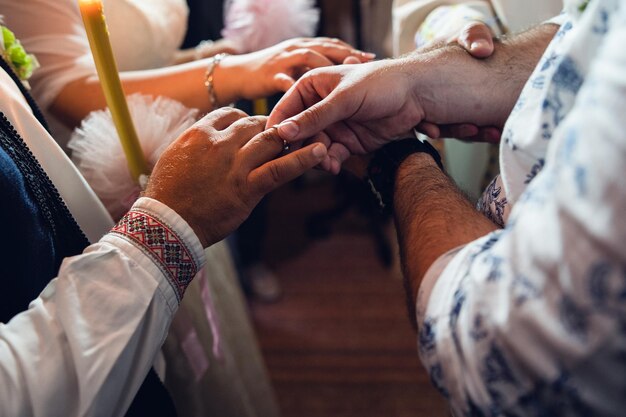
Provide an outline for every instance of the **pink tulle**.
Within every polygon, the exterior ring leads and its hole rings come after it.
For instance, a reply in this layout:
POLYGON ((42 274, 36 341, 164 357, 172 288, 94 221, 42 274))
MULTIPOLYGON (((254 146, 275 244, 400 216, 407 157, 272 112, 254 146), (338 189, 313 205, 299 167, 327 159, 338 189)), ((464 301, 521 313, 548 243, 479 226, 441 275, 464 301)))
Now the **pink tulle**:
POLYGON ((251 52, 271 46, 282 41, 296 37, 314 36, 319 19, 319 10, 314 7, 314 0, 228 0, 226 4, 225 27, 222 33, 223 37, 232 41, 244 52, 251 52))

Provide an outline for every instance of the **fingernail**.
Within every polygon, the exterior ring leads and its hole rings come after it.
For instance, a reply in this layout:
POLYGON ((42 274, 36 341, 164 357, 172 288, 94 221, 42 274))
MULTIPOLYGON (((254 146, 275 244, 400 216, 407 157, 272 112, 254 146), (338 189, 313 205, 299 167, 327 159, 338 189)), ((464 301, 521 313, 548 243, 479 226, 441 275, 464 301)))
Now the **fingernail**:
POLYGON ((299 128, 297 124, 292 120, 288 120, 281 123, 277 127, 279 134, 283 139, 288 140, 295 138, 299 132, 299 128))
POLYGON ((324 145, 320 144, 317 144, 312 150, 313 155, 317 158, 320 159, 326 155, 326 148, 324 145))
POLYGON ((481 39, 473 42, 472 43, 470 47, 471 50, 474 50, 482 48, 488 48, 489 46, 488 42, 485 40, 481 39))
POLYGON ((374 59, 376 56, 376 54, 367 52, 362 52, 362 56, 363 56, 369 59, 374 59))

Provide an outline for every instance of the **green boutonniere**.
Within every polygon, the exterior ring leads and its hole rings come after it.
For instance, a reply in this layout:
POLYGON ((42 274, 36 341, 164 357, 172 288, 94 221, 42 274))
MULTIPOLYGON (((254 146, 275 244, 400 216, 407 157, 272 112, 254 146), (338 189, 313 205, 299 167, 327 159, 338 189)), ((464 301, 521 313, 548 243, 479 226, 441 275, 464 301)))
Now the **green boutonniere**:
POLYGON ((0 52, 5 60, 12 68, 20 79, 25 83, 36 69, 39 68, 39 64, 35 56, 26 52, 20 42, 16 38, 13 32, 4 26, 0 25, 1 36, 0 39, 0 52))

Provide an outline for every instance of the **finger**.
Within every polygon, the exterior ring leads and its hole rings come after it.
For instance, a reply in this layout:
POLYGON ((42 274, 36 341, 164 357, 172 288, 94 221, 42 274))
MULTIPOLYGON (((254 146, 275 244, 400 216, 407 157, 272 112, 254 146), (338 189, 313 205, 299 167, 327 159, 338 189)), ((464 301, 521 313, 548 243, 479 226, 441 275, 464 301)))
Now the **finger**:
POLYGON ((477 58, 485 58, 491 56, 494 50, 493 35, 489 26, 482 22, 471 22, 463 28, 458 38, 458 43, 462 46, 473 56, 477 58))
POLYGON ((287 53, 283 59, 283 63, 288 67, 295 68, 301 68, 305 67, 310 68, 315 68, 329 66, 331 66, 335 63, 323 54, 313 49, 301 48, 302 49, 297 49, 287 53))
POLYGON ((495 144, 499 144, 501 140, 502 132, 499 128, 495 127, 483 127, 485 128, 480 128, 478 134, 476 135, 479 139, 481 141, 495 144))
POLYGON ((453 138, 462 139, 471 138, 475 136, 480 132, 478 126, 471 124, 451 124, 449 125, 445 125, 439 126, 441 138, 453 138))
POLYGON ((427 122, 421 122, 416 126, 416 130, 430 138, 435 139, 440 138, 440 131, 439 127, 435 124, 427 122))
POLYGON ((252 192, 262 196, 303 174, 303 173, 319 164, 327 154, 326 148, 320 144, 313 144, 277 159, 271 161, 254 170, 250 173, 248 178, 250 187, 252 192))
POLYGON ((342 144, 338 143, 333 143, 328 150, 328 156, 331 162, 329 172, 336 175, 341 171, 341 166, 351 155, 350 151, 342 144))
MULTIPOLYGON (((330 138, 326 132, 322 131, 313 137, 302 142, 291 143, 290 147, 292 151, 304 146, 308 145, 312 143, 320 143, 324 145, 327 149, 331 147, 332 142, 330 138)), ((331 159, 327 156, 319 163, 319 168, 330 172, 331 168, 331 159)))
MULTIPOLYGON (((330 125, 344 119, 345 117, 346 108, 336 97, 334 91, 325 98, 311 106, 307 108, 303 107, 303 99, 301 95, 297 93, 292 88, 292 94, 287 93, 277 105, 272 113, 276 113, 275 119, 282 120, 277 127, 279 135, 285 140, 291 142, 301 140, 315 135, 324 130, 330 125), (286 120, 283 117, 291 112, 291 116, 299 111, 301 112, 286 120)), ((272 120, 272 114, 269 119, 272 120)))
POLYGON ((362 52, 349 47, 341 46, 327 42, 321 43, 312 43, 309 48, 324 56, 330 60, 335 64, 341 64, 346 58, 351 57, 355 58, 360 62, 368 62, 375 58, 376 54, 362 52))
MULTIPOLYGON (((303 39, 304 43, 301 46, 312 48, 318 48, 322 47, 333 48, 337 51, 342 50, 348 53, 359 60, 359 62, 367 62, 373 60, 376 56, 376 54, 359 50, 354 48, 349 44, 337 38, 318 37, 314 38, 303 39)), ((338 59, 335 63, 342 63, 338 59)))
POLYGON ((228 107, 224 107, 213 111, 209 113, 197 122, 196 126, 201 127, 208 127, 217 130, 224 130, 236 121, 242 118, 249 117, 246 113, 238 109, 228 107))
POLYGON ((341 143, 345 147, 355 154, 362 154, 366 152, 357 133, 350 125, 351 124, 342 121, 327 127, 324 131, 333 142, 341 143))
POLYGON ((274 75, 274 81, 276 85, 276 89, 282 92, 286 92, 287 91, 295 84, 295 80, 290 76, 288 74, 282 73, 278 73, 274 75))
POLYGON ((362 63, 359 59, 353 56, 348 56, 348 57, 344 59, 343 64, 345 65, 349 65, 362 63))
POLYGON ((240 147, 244 146, 252 138, 264 130, 267 117, 265 116, 250 116, 240 119, 231 124, 226 130, 229 140, 237 142, 240 147))
POLYGON ((250 171, 275 158, 283 152, 284 146, 284 142, 278 134, 276 128, 270 128, 259 133, 250 140, 241 148, 242 164, 243 168, 250 171))

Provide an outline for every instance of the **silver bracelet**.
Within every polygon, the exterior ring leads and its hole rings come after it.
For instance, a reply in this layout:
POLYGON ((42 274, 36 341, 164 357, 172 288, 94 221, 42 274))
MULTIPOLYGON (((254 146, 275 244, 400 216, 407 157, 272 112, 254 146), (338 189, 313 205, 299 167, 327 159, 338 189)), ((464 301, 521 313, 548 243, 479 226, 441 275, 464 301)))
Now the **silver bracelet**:
POLYGON ((221 53, 212 57, 207 69, 205 77, 205 86, 206 86, 212 108, 214 111, 218 106, 218 101, 215 93, 214 84, 214 70, 224 58, 230 54, 225 53, 221 53))

